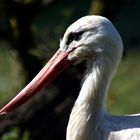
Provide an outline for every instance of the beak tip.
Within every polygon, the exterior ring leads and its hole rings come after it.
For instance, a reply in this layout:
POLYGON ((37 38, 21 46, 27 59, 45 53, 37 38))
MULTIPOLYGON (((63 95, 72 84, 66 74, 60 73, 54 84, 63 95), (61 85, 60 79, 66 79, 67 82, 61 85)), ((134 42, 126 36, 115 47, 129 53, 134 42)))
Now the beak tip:
POLYGON ((4 111, 0 110, 0 115, 6 115, 8 113, 6 112, 2 112, 4 111))

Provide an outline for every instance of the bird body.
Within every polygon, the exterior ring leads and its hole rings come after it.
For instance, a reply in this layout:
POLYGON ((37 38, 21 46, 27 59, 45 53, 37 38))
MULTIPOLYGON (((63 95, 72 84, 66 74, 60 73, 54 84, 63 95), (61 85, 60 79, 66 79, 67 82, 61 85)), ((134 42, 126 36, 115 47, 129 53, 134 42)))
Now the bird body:
POLYGON ((140 114, 124 116, 114 116, 107 113, 106 104, 106 100, 109 87, 112 79, 114 75, 121 60, 123 49, 123 45, 122 40, 119 34, 113 25, 109 20, 104 17, 100 16, 86 16, 81 18, 68 27, 60 43, 60 48, 54 56, 35 78, 31 82, 28 86, 23 89, 19 95, 4 107, 0 111, 1 114, 11 111, 21 104, 27 100, 37 92, 47 83, 54 78, 54 77, 60 70, 64 69, 63 66, 67 66, 71 64, 77 64, 83 61, 86 61, 86 65, 87 67, 80 92, 78 97, 71 112, 67 129, 66 140, 140 140, 140 114))

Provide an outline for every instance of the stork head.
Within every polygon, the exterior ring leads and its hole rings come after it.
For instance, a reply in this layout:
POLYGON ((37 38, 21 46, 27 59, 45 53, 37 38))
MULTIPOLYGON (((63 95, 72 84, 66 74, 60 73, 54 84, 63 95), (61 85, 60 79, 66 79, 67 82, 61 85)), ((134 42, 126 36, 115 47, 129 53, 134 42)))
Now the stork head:
POLYGON ((115 28, 109 20, 103 17, 99 16, 87 16, 81 18, 71 25, 68 28, 65 33, 63 38, 60 43, 60 48, 55 54, 52 58, 37 75, 18 95, 5 106, 0 110, 0 114, 5 114, 13 110, 22 104, 30 98, 35 94, 54 78, 58 73, 69 65, 73 63, 79 63, 82 61, 87 60, 87 61, 91 59, 91 58, 95 58, 95 61, 99 59, 101 59, 105 61, 101 64, 109 64, 110 68, 110 69, 116 66, 120 61, 123 49, 121 38, 119 34, 116 30, 115 28))
POLYGON ((65 33, 63 38, 60 43, 60 49, 69 53, 68 58, 68 59, 72 60, 76 60, 76 63, 78 63, 84 60, 90 59, 92 57, 101 57, 105 58, 107 56, 108 58, 106 59, 110 59, 113 65, 114 63, 119 63, 120 60, 122 55, 123 47, 121 38, 119 34, 113 25, 107 18, 100 16, 86 16, 81 18, 68 27, 68 28, 65 33))

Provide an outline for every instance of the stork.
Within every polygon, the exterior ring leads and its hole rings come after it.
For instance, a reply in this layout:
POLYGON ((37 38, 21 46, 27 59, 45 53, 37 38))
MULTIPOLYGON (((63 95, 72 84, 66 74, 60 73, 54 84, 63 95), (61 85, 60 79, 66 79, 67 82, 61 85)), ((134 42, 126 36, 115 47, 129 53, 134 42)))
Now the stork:
POLYGON ((81 18, 68 27, 60 43, 60 47, 52 58, 37 75, 18 95, 5 106, 0 110, 0 114, 6 114, 21 105, 35 94, 47 84, 52 80, 53 80, 58 73, 67 67, 72 64, 77 64, 86 61, 86 65, 87 67, 80 92, 78 97, 71 112, 67 129, 66 140, 140 140, 140 114, 119 116, 115 116, 107 113, 106 104, 106 100, 108 91, 112 78, 114 75, 121 60, 123 49, 123 45, 122 40, 118 32, 113 25, 107 18, 101 16, 90 15, 81 18))

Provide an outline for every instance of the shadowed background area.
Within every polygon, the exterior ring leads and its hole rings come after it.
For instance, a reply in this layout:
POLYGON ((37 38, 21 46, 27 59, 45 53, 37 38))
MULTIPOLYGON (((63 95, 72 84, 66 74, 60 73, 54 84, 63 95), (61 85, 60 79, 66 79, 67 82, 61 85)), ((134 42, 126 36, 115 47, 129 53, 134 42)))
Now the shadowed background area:
MULTIPOLYGON (((73 0, 0 0, 0 104, 1 108, 5 104, 21 90, 39 71, 59 47, 59 39, 61 39, 67 27, 76 20, 81 17, 90 14, 96 14, 104 16, 111 20, 121 34, 125 47, 123 59, 117 74, 114 78, 111 87, 107 103, 109 112, 117 115, 124 114, 136 113, 140 112, 140 107, 139 103, 140 99, 140 73, 140 67, 139 63, 140 57, 140 42, 139 38, 140 34, 140 20, 139 15, 140 1, 138 0, 80 0, 75 1, 73 0)), ((83 63, 76 67, 72 67, 66 70, 37 95, 35 96, 29 101, 16 110, 6 116, 0 116, 0 140, 54 140, 58 139, 65 140, 66 128, 72 106, 79 92, 81 79, 86 65, 83 63)))

